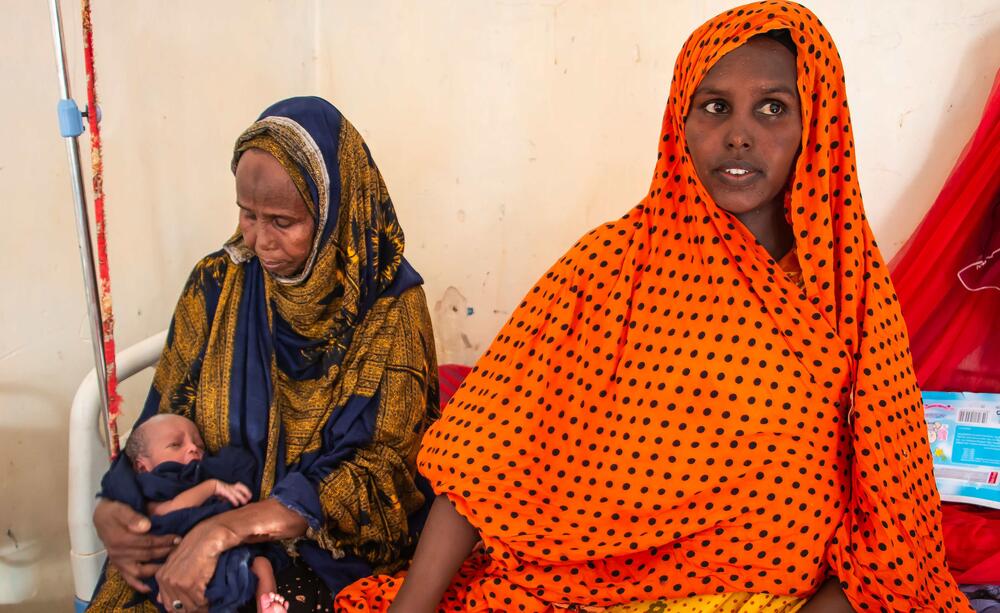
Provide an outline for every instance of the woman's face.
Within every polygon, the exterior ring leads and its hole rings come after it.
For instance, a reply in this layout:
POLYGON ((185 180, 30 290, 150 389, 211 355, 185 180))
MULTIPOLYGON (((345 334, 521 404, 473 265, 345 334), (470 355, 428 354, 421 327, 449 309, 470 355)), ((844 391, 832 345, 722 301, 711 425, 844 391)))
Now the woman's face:
POLYGON ((768 38, 755 38, 720 59, 706 75, 694 93, 685 126, 685 133, 693 163, 700 179, 717 205, 734 214, 748 213, 766 205, 780 204, 801 140, 800 105, 796 87, 795 56, 778 42, 768 38))
POLYGON ((239 225, 245 244, 255 253, 264 269, 271 274, 286 277, 293 276, 302 270, 311 251, 315 229, 315 222, 305 203, 288 174, 274 157, 260 149, 247 149, 240 158, 236 172, 237 204, 240 208, 239 225))

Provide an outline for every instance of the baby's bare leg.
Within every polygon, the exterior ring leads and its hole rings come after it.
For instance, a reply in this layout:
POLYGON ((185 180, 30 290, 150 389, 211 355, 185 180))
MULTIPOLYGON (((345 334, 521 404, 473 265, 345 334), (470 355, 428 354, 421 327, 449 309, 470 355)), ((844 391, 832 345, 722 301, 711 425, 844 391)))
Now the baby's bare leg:
POLYGON ((267 593, 276 591, 276 581, 272 566, 269 560, 264 556, 256 556, 251 563, 251 569, 258 581, 256 592, 258 596, 267 593))
POLYGON ((258 613, 286 613, 287 607, 284 598, 276 593, 276 581, 272 566, 267 558, 263 556, 257 556, 251 564, 251 569, 258 581, 255 598, 258 613))

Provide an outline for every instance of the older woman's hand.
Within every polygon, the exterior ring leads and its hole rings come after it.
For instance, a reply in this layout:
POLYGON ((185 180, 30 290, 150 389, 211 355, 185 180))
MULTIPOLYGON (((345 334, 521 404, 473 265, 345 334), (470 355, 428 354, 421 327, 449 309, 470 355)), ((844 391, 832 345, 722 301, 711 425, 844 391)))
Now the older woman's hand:
POLYGON ((227 549, 226 529, 213 522, 211 518, 197 525, 188 532, 174 551, 156 573, 159 590, 158 600, 168 611, 181 610, 185 613, 195 613, 207 610, 206 588, 214 573, 221 553, 227 549), (180 601, 182 609, 173 605, 180 601))
POLYGON ((141 593, 147 593, 151 590, 141 580, 150 577, 156 572, 160 565, 153 562, 167 557, 180 539, 173 535, 148 535, 151 524, 149 519, 137 513, 123 503, 107 500, 101 500, 94 511, 93 520, 97 532, 107 551, 110 564, 116 568, 126 582, 134 589, 141 593))

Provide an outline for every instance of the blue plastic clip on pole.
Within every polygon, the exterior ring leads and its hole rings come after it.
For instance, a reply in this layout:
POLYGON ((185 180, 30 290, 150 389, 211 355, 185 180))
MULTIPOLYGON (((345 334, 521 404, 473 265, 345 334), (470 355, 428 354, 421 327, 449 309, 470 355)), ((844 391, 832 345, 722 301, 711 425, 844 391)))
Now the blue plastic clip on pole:
POLYGON ((57 110, 61 136, 67 138, 79 136, 84 130, 82 119, 82 115, 75 101, 71 99, 59 99, 57 110))

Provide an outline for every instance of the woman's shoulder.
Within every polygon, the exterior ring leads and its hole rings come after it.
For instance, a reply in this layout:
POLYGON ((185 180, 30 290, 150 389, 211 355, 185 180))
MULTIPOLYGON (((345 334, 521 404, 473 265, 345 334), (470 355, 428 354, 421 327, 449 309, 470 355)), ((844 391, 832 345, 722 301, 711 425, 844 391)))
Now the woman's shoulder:
POLYGON ((417 285, 403 291, 392 303, 389 308, 390 314, 389 319, 395 321, 397 332, 408 335, 413 334, 421 335, 430 330, 430 316, 425 293, 422 285, 417 285), (397 312, 392 317, 392 311, 397 312))
POLYGON ((185 293, 198 289, 203 290, 209 287, 221 287, 232 261, 230 257, 225 250, 220 249, 201 258, 194 266, 185 285, 185 293))
POLYGON ((381 338, 387 345, 390 354, 409 354, 414 348, 423 347, 421 353, 425 352, 429 346, 433 352, 433 336, 431 320, 423 285, 417 285, 402 291, 398 297, 381 300, 365 319, 367 331, 359 332, 362 338, 367 334, 381 338))
POLYGON ((193 267, 192 275, 199 273, 212 272, 219 271, 224 272, 230 263, 232 263, 232 259, 223 248, 203 256, 193 267))
POLYGON ((418 284, 404 290, 400 293, 397 302, 398 308, 404 309, 410 311, 414 311, 427 310, 427 306, 426 295, 422 284, 418 284))

